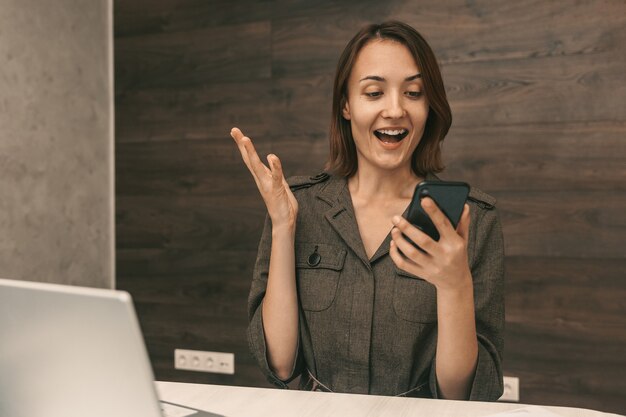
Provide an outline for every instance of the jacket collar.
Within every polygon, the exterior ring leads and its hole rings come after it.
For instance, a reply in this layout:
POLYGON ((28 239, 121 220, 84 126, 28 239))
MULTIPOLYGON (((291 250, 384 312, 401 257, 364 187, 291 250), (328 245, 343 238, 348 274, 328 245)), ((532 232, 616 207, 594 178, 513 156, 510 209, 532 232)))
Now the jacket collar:
POLYGON ((327 203, 329 206, 328 210, 324 213, 325 218, 354 254, 369 268, 370 266, 370 261, 367 257, 358 228, 346 177, 341 177, 332 175, 327 182, 326 186, 321 189, 317 196, 321 200, 327 203))
MULTIPOLYGON (((331 226, 335 230, 350 249, 369 269, 374 262, 389 253, 389 248, 391 237, 390 232, 386 237, 371 259, 367 257, 356 219, 355 213, 346 177, 331 175, 324 187, 321 188, 316 197, 329 205, 328 209, 324 215, 331 226)), ((432 180, 439 180, 434 174, 428 174, 425 179, 432 180)), ((408 206, 403 214, 406 215, 408 206)))

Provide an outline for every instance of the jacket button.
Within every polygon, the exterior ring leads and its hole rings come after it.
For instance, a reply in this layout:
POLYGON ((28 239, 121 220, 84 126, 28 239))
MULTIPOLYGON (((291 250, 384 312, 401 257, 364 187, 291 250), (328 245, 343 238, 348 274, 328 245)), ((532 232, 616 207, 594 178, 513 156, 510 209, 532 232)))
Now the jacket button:
POLYGON ((309 255, 309 260, 308 258, 307 262, 309 265, 310 266, 317 266, 319 265, 322 258, 319 253, 316 252, 309 255))
POLYGON ((313 267, 318 266, 321 260, 321 257, 318 252, 317 254, 317 249, 316 247, 316 251, 313 253, 309 255, 307 262, 309 266, 313 267))

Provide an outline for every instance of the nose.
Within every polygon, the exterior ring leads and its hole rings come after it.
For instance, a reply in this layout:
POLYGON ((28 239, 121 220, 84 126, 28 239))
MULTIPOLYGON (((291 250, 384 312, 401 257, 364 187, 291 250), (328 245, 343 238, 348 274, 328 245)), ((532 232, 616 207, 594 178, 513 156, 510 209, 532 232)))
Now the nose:
POLYGON ((403 106, 402 97, 398 94, 389 94, 385 109, 382 115, 385 118, 396 119, 404 117, 406 112, 403 106))

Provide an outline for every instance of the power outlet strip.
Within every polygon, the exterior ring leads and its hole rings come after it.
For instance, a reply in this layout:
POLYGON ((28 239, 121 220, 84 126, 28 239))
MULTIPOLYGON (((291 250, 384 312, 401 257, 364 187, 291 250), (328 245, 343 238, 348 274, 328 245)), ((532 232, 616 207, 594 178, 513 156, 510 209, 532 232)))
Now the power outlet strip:
POLYGON ((235 374, 235 361, 233 353, 203 351, 191 350, 175 349, 174 356, 175 369, 224 374, 235 374))

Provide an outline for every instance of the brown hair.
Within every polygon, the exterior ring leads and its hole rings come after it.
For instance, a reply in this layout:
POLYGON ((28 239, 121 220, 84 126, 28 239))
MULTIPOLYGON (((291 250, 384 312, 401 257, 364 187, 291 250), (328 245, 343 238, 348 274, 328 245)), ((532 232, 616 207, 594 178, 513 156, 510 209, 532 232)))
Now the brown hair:
POLYGON ((379 24, 371 24, 364 27, 350 40, 339 59, 334 81, 332 115, 330 131, 330 155, 325 169, 343 176, 351 176, 357 171, 357 156, 350 121, 344 118, 342 112, 347 99, 347 86, 349 77, 361 49, 372 40, 390 40, 398 42, 407 47, 421 72, 424 88, 424 92, 429 104, 429 111, 423 135, 411 159, 411 167, 415 174, 423 177, 428 173, 436 173, 443 170, 440 144, 448 132, 452 121, 451 111, 447 100, 442 78, 434 53, 423 37, 413 27, 398 21, 390 21, 379 24))

